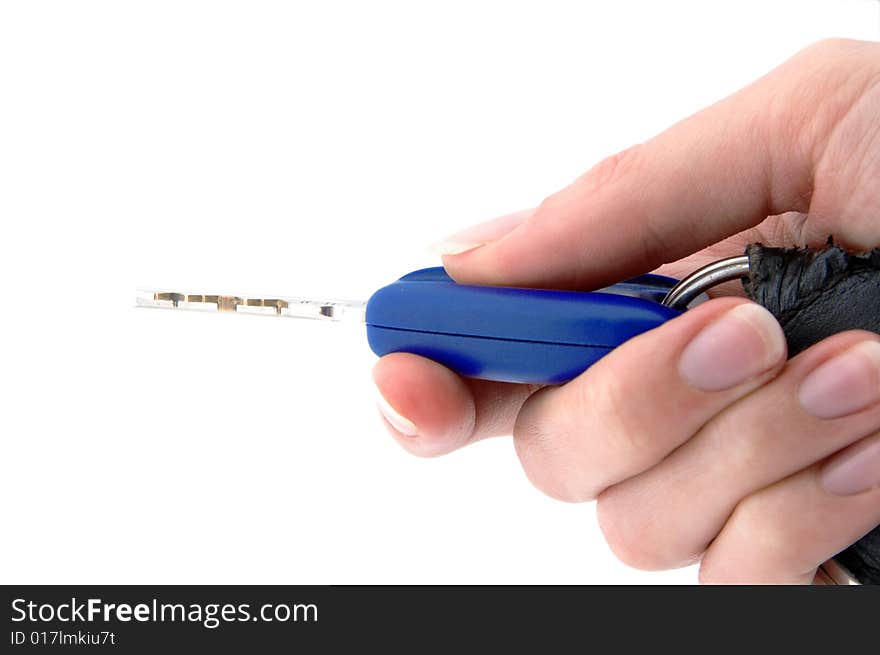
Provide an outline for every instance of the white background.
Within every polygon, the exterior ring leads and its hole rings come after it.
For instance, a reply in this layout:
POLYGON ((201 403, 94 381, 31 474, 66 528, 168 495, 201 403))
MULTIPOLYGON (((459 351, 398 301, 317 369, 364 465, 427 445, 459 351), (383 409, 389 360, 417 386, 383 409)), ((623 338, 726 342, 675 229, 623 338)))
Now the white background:
POLYGON ((528 485, 507 438, 486 441, 442 459, 420 460, 404 454, 385 433, 375 409, 369 369, 374 359, 358 329, 315 323, 133 309, 136 286, 360 297, 413 269, 436 263, 426 246, 470 222, 533 205, 604 156, 640 140, 745 84, 814 40, 833 35, 872 39, 878 35, 878 4, 866 1, 714 2, 206 2, 153 0, 146 2, 0 2, 0 348, 0 581, 7 583, 386 583, 693 582, 695 569, 645 574, 616 563, 596 526, 592 505, 566 505, 547 499, 528 485))

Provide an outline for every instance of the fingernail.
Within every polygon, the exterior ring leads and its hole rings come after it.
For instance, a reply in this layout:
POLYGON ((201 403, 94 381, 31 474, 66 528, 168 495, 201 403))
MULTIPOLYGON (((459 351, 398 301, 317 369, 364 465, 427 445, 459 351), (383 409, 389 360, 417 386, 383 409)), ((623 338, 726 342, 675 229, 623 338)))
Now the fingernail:
POLYGON ((463 253, 499 239, 510 232, 535 212, 533 208, 501 216, 460 231, 430 246, 432 252, 442 255, 453 255, 463 253))
POLYGON ((880 437, 875 436, 858 443, 838 454, 824 466, 820 475, 821 484, 829 493, 840 496, 855 495, 875 488, 880 487, 880 437))
POLYGON ((757 304, 749 303, 737 306, 709 324, 687 345, 682 353, 679 364, 680 373, 695 388, 705 391, 718 391, 736 386, 770 369, 784 358, 786 351, 785 339, 779 324, 770 312, 757 304))
POLYGON ((799 401, 806 412, 816 417, 824 419, 832 419, 852 414, 880 401, 880 342, 872 341, 864 341, 835 356, 817 367, 802 381, 798 393, 799 401))
POLYGON ((379 410, 387 422, 397 431, 406 436, 415 436, 419 433, 414 423, 395 410, 381 394, 377 392, 377 402, 379 410))

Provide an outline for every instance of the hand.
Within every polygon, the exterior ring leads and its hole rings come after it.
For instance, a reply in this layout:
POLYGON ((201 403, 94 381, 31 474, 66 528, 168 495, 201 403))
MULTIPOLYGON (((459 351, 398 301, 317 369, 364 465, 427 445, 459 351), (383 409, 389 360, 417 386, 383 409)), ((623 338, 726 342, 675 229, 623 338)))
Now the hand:
MULTIPOLYGON (((545 388, 463 379, 440 365, 415 355, 395 354, 380 359, 374 372, 388 426, 404 448, 417 455, 436 456, 486 437, 511 433, 525 472, 535 486, 557 499, 576 502, 598 499, 598 518, 609 545, 621 560, 640 569, 665 569, 700 561, 700 579, 705 582, 806 583, 813 581, 817 566, 880 524, 880 336, 863 332, 839 333, 788 361, 783 333, 769 312, 741 297, 718 297, 623 345, 568 384, 545 388)), ((679 276, 719 257, 742 253, 746 244, 823 245, 831 234, 841 246, 864 251, 880 243, 880 44, 831 40, 812 46, 752 85, 649 140, 604 161, 536 208, 458 234, 445 243, 444 265, 456 280, 467 283, 552 288, 592 289, 654 269, 679 276)))

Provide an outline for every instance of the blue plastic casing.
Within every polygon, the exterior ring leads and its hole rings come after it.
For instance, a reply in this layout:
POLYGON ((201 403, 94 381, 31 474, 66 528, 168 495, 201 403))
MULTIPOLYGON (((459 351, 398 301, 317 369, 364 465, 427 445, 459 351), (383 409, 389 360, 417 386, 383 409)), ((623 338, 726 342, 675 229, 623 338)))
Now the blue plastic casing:
POLYGON ((439 267, 414 272, 379 290, 369 299, 366 312, 367 334, 371 349, 380 356, 395 352, 413 353, 439 362, 464 376, 520 383, 556 384, 572 379, 619 344, 680 314, 664 305, 659 302, 676 281, 662 276, 644 275, 595 292, 580 292, 466 285, 456 283, 439 267))

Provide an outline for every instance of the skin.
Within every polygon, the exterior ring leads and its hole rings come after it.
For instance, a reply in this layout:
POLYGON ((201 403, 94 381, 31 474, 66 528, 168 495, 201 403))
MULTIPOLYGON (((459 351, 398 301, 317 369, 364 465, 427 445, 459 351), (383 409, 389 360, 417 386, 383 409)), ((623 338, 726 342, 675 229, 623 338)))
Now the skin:
MULTIPOLYGON (((854 344, 880 336, 862 332, 837 334, 787 362, 784 355, 744 383, 717 393, 696 392, 682 380, 677 357, 701 328, 746 299, 719 296, 659 328, 629 341, 567 385, 545 388, 463 379, 434 362, 409 354, 392 354, 378 361, 373 376, 384 398, 419 428, 417 436, 406 436, 386 425, 404 449, 421 456, 439 456, 485 437, 512 434, 525 473, 538 489, 561 501, 597 501, 600 525, 612 550, 623 562, 642 569, 662 569, 700 562, 700 581, 714 583, 809 583, 815 580, 817 566, 880 523, 880 489, 842 497, 829 494, 820 483, 821 466, 837 452, 880 436, 880 405, 832 420, 812 418, 797 402, 798 385, 816 367, 854 344)), ((546 198, 518 227, 495 241, 443 259, 446 269, 459 282, 529 287, 591 289, 651 270, 679 276, 720 257, 742 253, 746 243, 822 246, 832 234, 836 243, 859 252, 880 244, 880 44, 835 40, 814 44, 748 87, 668 129, 651 140, 606 159, 564 189, 546 198)))

